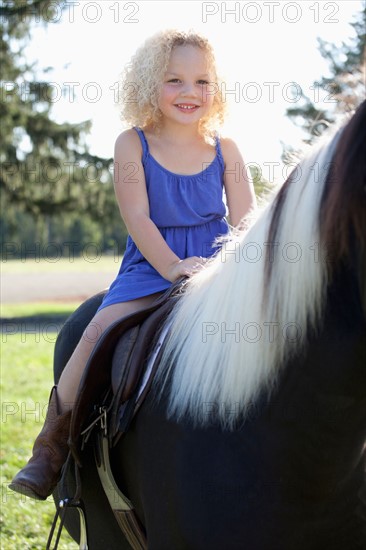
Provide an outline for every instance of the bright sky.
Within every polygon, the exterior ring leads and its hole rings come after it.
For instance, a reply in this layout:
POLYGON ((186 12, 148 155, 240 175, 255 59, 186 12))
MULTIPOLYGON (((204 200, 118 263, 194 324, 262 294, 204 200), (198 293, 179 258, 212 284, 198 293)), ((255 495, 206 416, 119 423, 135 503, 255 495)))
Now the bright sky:
MULTIPOLYGON (((285 115, 286 108, 297 103, 300 88, 317 103, 327 96, 321 89, 312 89, 313 82, 328 74, 328 65, 317 50, 317 37, 339 45, 354 34, 349 24, 361 9, 363 2, 348 0, 334 2, 301 0, 296 2, 282 1, 203 2, 197 1, 119 1, 59 0, 55 5, 65 5, 64 14, 58 24, 50 22, 45 28, 40 25, 34 32, 28 52, 29 59, 37 59, 39 68, 54 67, 45 77, 55 83, 55 89, 61 93, 61 86, 68 82, 69 93, 55 101, 53 112, 55 120, 74 122, 91 119, 93 124, 89 142, 91 152, 106 157, 112 157, 114 141, 122 128, 114 98, 120 70, 146 38, 161 29, 172 27, 183 29, 192 28, 205 34, 211 41, 215 49, 218 65, 226 84, 226 97, 230 105, 230 113, 224 133, 237 140, 247 163, 259 164, 266 179, 282 180, 282 165, 272 172, 266 163, 279 163, 282 150, 281 142, 298 147, 302 135, 285 115)), ((56 10, 55 19, 60 20, 60 10, 56 10)), ((41 14, 44 19, 51 19, 47 14, 41 14)))

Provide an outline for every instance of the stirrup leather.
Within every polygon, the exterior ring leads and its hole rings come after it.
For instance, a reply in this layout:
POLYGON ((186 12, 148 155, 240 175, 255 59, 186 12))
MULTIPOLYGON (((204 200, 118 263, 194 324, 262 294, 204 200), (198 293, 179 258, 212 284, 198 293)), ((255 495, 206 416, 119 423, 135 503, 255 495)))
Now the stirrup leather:
POLYGON ((95 435, 96 439, 94 446, 95 457, 97 468, 101 483, 117 522, 133 550, 147 550, 147 544, 146 535, 142 525, 137 516, 132 503, 122 492, 115 481, 110 464, 109 453, 109 444, 107 430, 107 420, 106 416, 107 412, 105 408, 100 423, 100 428, 95 435))

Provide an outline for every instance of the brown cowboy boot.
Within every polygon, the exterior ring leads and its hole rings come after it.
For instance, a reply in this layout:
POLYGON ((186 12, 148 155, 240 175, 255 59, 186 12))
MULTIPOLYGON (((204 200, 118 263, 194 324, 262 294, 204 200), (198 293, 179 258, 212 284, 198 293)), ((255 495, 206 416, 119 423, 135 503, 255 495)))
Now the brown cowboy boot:
POLYGON ((56 486, 59 479, 62 467, 66 460, 69 450, 67 442, 69 434, 69 430, 71 417, 71 410, 63 414, 59 414, 58 407, 56 386, 54 386, 51 391, 48 409, 44 425, 34 444, 32 457, 24 468, 18 472, 9 485, 10 489, 34 499, 39 500, 44 500, 51 494, 56 486))

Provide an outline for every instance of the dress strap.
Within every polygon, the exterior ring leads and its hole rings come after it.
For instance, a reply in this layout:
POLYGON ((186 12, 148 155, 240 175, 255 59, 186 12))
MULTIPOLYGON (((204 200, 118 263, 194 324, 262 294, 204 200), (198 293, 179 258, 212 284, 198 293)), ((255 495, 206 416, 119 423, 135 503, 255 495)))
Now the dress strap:
POLYGON ((143 163, 144 163, 149 153, 149 148, 148 143, 146 139, 145 135, 142 129, 135 126, 132 128, 138 133, 141 143, 143 152, 142 157, 142 159, 143 163))
POLYGON ((222 170, 224 171, 225 169, 225 165, 222 153, 221 147, 219 134, 216 134, 215 137, 215 147, 218 160, 222 170))

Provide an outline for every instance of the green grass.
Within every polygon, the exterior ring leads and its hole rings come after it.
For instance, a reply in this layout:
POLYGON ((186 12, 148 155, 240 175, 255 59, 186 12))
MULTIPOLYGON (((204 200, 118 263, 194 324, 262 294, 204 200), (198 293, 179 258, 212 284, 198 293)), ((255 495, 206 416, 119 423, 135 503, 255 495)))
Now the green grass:
MULTIPOLYGON (((1 537, 1 550, 44 550, 55 511, 54 503, 51 497, 43 502, 29 499, 9 490, 8 485, 14 475, 26 462, 30 456, 33 443, 42 426, 49 396, 50 389, 53 385, 52 368, 54 343, 34 334, 24 334, 19 333, 12 335, 2 334, 1 353, 1 417, 0 421, 1 437, 1 452, 0 456, 1 472, 1 513, 0 517, 1 537)), ((79 547, 69 536, 64 528, 59 546, 59 550, 75 550, 79 547)), ((34 305, 32 309, 27 303, 27 314, 31 315, 38 311, 40 306, 34 305)), ((50 310, 55 314, 55 308, 50 310)))
MULTIPOLYGON (((0 389, 1 404, 0 433, 1 502, 0 511, 0 549, 5 550, 44 550, 55 512, 55 506, 51 496, 45 502, 29 499, 9 490, 8 485, 12 478, 30 457, 34 440, 42 427, 50 391, 53 384, 53 351, 57 333, 41 335, 23 331, 21 323, 13 330, 1 334, 0 369, 1 378, 0 389)), ((44 260, 40 261, 29 259, 24 262, 20 260, 0 261, 0 274, 58 273, 103 272, 117 273, 122 258, 111 255, 89 262, 87 258, 61 259, 55 262, 44 260)), ((14 318, 58 316, 65 318, 77 308, 80 302, 58 302, 2 304, 0 314, 1 318, 14 318)), ((75 550, 79 547, 69 536, 64 528, 59 546, 59 550, 75 550)))
POLYGON ((77 258, 59 258, 51 259, 29 258, 25 260, 14 259, 8 260, 0 259, 0 271, 4 274, 54 273, 64 272, 75 273, 81 272, 102 273, 106 272, 117 273, 122 259, 122 257, 117 255, 113 255, 93 258, 93 255, 77 258))
POLYGON ((59 302, 43 302, 39 303, 27 302, 28 303, 2 304, 0 306, 0 316, 3 318, 10 318, 36 316, 58 315, 63 316, 70 315, 80 304, 80 302, 69 302, 65 303, 59 302))

